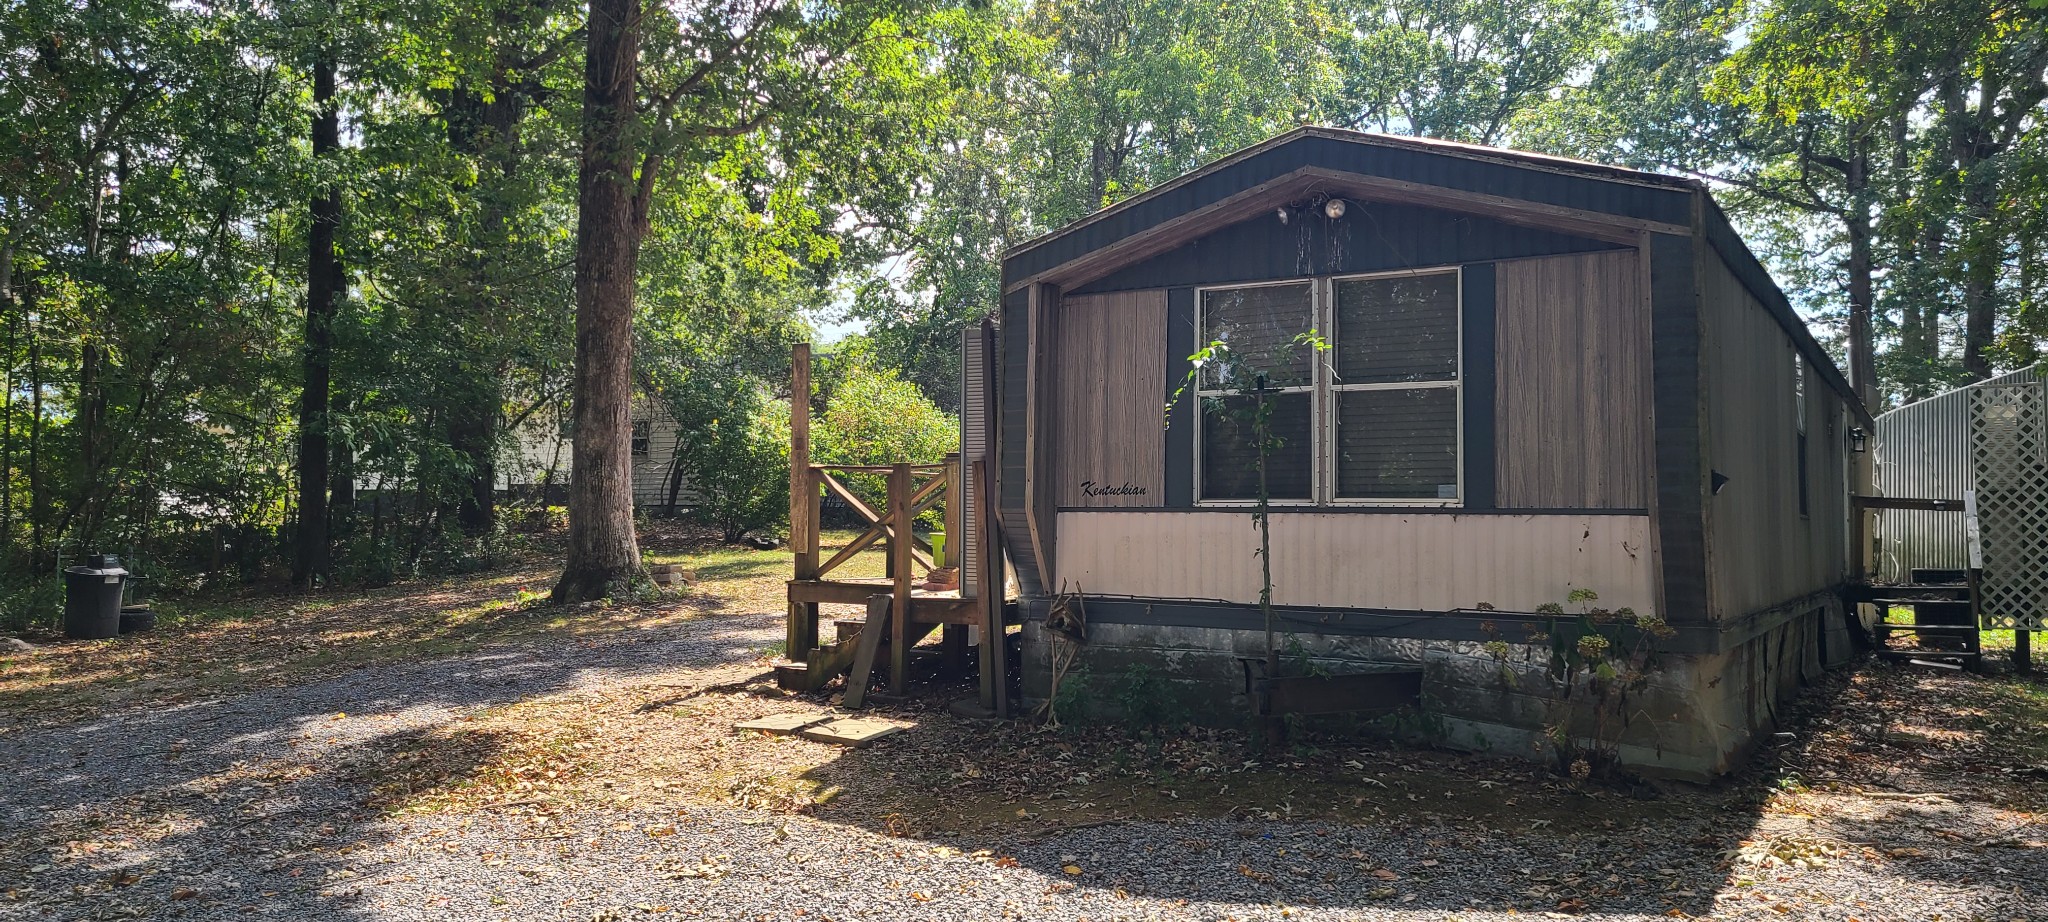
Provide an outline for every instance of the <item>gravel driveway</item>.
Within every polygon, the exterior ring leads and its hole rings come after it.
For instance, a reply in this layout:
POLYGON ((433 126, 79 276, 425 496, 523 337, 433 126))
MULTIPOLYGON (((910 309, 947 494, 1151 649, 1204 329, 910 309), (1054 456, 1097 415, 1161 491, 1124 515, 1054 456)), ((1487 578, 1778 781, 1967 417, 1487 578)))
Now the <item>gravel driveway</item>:
POLYGON ((0 918, 345 919, 1090 919, 1501 919, 1574 913, 1605 919, 1748 916, 1847 920, 2048 918, 2042 850, 2004 851, 1991 866, 1968 855, 1936 855, 1917 865, 1849 858, 1769 876, 1755 886, 1728 887, 1717 817, 1651 834, 1566 835, 1393 821, 1369 826, 1221 820, 1121 824, 962 842, 895 838, 870 828, 722 806, 669 810, 580 810, 548 825, 500 814, 392 818, 369 809, 350 768, 389 751, 395 743, 485 709, 537 696, 750 664, 780 635, 779 617, 749 615, 708 617, 671 632, 638 631, 591 641, 522 644, 446 660, 378 666, 294 687, 255 691, 161 710, 134 709, 82 724, 16 727, 0 738, 0 918), (1560 879, 1616 894, 1593 905, 1561 904, 1553 893, 1560 879))

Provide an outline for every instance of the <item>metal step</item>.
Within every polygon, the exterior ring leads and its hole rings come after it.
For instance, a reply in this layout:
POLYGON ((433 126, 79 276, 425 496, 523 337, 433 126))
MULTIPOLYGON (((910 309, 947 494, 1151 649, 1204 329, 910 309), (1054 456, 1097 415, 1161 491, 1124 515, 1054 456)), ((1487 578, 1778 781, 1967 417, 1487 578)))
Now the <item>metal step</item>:
POLYGON ((1911 568, 1910 577, 1913 583, 1933 583, 1966 584, 1968 580, 1967 570, 1952 568, 1911 568))

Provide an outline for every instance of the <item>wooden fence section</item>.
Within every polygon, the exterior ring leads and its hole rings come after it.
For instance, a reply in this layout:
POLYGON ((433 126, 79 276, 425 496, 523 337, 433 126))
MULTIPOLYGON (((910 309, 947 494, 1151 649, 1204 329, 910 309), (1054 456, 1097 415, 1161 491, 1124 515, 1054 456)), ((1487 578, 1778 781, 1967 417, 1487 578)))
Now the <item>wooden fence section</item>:
MULTIPOLYGON (((968 628, 979 629, 982 706, 993 714, 1006 712, 1005 609, 989 462, 975 458, 964 468, 957 452, 940 464, 828 465, 809 463, 808 401, 793 399, 791 455, 791 541, 795 568, 789 583, 785 662, 775 668, 784 688, 813 691, 841 673, 848 674, 846 706, 862 707, 875 666, 886 663, 890 693, 905 693, 913 647, 936 627, 944 632, 941 654, 949 667, 966 670, 978 659, 969 656, 968 628), (976 571, 970 583, 981 591, 921 588, 937 562, 932 544, 914 530, 918 517, 939 509, 950 541, 946 564, 976 571), (827 557, 822 542, 822 512, 827 495, 843 503, 862 521, 862 531, 827 557), (852 632, 843 621, 829 640, 820 637, 820 604, 865 605, 867 613, 852 632), (880 546, 886 566, 880 578, 847 575, 842 568, 859 554, 880 546), (861 497, 848 483, 849 474, 882 475, 888 487, 879 508, 861 497), (971 519, 978 533, 973 541, 963 541, 963 518, 971 519), (974 548, 973 559, 961 559, 960 548, 974 548), (968 502, 976 503, 974 516, 962 517, 968 502)), ((793 395, 808 394, 808 347, 800 344, 794 352, 793 395)))

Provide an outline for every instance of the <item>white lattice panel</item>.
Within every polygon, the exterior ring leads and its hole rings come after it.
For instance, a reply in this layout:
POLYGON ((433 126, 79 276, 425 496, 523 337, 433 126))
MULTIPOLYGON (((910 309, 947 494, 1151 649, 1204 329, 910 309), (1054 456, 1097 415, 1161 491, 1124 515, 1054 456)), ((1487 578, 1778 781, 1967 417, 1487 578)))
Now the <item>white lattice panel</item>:
POLYGON ((2048 383, 2036 383, 1984 386, 1971 390, 1970 441, 1983 569, 1978 588, 1982 628, 2042 630, 2048 618, 2048 383))

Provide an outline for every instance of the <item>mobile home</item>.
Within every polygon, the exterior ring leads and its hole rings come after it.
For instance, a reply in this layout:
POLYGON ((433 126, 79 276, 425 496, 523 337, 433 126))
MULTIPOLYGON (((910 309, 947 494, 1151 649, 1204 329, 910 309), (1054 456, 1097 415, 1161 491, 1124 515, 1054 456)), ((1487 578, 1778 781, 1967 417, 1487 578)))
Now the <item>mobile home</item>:
MULTIPOLYGON (((1081 601, 1087 637, 1070 672, 1101 688, 1138 674, 1196 715, 1228 720, 1246 709, 1240 660, 1263 651, 1255 442, 1232 405, 1247 398, 1225 362, 1191 363, 1211 343, 1256 362, 1268 402, 1271 593, 1290 652, 1323 673, 1419 668, 1424 722, 1444 743, 1511 752, 1543 746, 1542 682, 1498 688, 1497 646, 1545 623, 1548 602, 1628 608, 1669 622, 1644 722, 1624 739, 1623 758, 1647 770, 1697 778, 1727 771, 1771 724, 1775 704, 1844 650, 1842 590, 1852 575, 1848 501, 1858 470, 1850 435, 1872 424, 1853 389, 1697 181, 1507 150, 1305 127, 1244 150, 1007 252, 993 372, 990 455, 998 464, 1001 541, 1022 593, 1025 698, 1051 694, 1050 635, 1041 619, 1062 594, 1081 601)), ((1540 673, 1548 653, 1516 643, 1526 668, 1540 673)))

